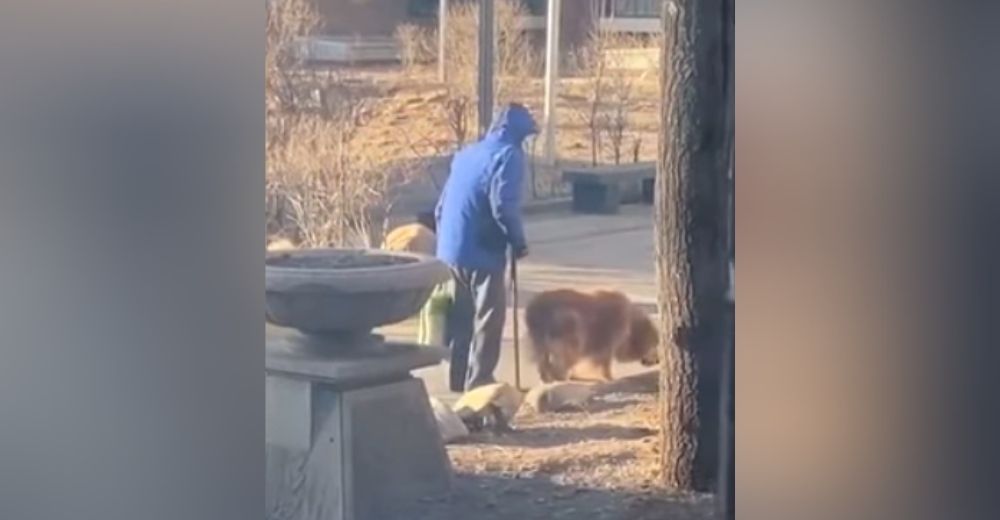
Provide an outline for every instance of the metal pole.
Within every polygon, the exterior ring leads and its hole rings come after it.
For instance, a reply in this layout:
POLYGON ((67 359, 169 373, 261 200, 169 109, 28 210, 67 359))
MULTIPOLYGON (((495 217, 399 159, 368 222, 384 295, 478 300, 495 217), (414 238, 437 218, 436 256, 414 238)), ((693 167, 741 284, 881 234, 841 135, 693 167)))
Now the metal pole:
POLYGON ((547 6, 546 53, 544 108, 543 118, 544 122, 543 135, 544 157, 546 165, 553 166, 556 161, 555 136, 557 88, 559 77, 560 34, 561 6, 561 0, 549 0, 547 6))
POLYGON ((446 40, 449 2, 446 0, 439 0, 438 41, 438 80, 443 83, 447 81, 446 65, 447 61, 446 50, 446 40))
POLYGON ((493 113, 494 103, 494 91, 493 87, 494 75, 494 0, 480 0, 478 19, 479 34, 478 41, 478 107, 479 137, 482 138, 486 133, 489 127, 493 113))

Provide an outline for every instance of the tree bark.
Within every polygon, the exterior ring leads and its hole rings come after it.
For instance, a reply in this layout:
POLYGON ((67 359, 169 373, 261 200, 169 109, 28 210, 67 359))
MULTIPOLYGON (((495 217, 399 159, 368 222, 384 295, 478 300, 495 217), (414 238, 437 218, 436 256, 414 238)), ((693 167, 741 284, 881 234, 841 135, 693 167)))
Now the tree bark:
POLYGON ((655 184, 656 264, 662 337, 661 346, 662 467, 665 484, 678 491, 712 491, 718 472, 719 405, 724 324, 724 297, 728 272, 725 226, 726 198, 725 83, 722 20, 724 0, 668 0, 664 2, 661 64, 661 129, 657 175, 655 184))

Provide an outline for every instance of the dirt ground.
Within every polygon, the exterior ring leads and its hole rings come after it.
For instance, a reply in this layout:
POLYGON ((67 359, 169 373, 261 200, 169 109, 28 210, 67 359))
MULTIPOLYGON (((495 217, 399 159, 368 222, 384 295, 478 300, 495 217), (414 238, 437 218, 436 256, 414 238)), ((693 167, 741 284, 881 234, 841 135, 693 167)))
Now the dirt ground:
POLYGON ((641 520, 648 519, 707 520, 711 518, 712 503, 708 496, 671 497, 657 483, 657 441, 655 397, 655 373, 623 380, 600 392, 585 411, 541 415, 528 411, 520 413, 515 422, 516 431, 502 435, 487 433, 479 434, 460 444, 448 446, 456 477, 452 493, 445 497, 430 497, 391 518, 396 519, 469 519, 480 518, 522 520, 567 518, 577 520, 641 520))

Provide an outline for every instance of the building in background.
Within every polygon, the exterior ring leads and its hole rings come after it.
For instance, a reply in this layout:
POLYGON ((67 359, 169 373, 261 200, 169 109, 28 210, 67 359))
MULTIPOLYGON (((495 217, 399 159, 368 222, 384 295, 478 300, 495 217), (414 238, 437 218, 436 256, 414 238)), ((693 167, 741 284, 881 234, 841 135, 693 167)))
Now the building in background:
MULTIPOLYGON (((661 0, 586 0, 582 2, 563 2, 563 30, 581 29, 584 36, 597 19, 601 29, 616 31, 645 34, 654 34, 660 31, 660 18, 661 0), (585 3, 587 8, 579 9, 580 3, 585 3)), ((526 4, 532 15, 525 25, 531 28, 544 31, 548 0, 526 0, 526 4)))
MULTIPOLYGON (((436 26, 440 0, 315 0, 317 8, 324 20, 322 34, 312 46, 312 55, 317 59, 360 61, 381 61, 393 58, 396 51, 393 36, 397 27, 407 22, 431 27, 436 26)), ((569 50, 583 42, 596 22, 602 29, 641 34, 654 34, 660 31, 659 21, 661 0, 574 0, 563 2, 560 34, 561 48, 569 50), (587 7, 581 10, 581 3, 587 7)), ((523 0, 528 12, 522 24, 524 30, 537 34, 536 42, 544 42, 547 0, 523 0)))

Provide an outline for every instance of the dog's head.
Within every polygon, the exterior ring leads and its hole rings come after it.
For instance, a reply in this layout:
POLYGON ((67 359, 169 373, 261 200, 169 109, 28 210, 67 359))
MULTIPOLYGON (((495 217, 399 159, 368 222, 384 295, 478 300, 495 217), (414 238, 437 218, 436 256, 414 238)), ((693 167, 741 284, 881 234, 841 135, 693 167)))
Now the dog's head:
POLYGON ((639 308, 634 306, 631 313, 631 321, 629 341, 629 349, 633 357, 644 366, 651 366, 656 365, 660 362, 659 355, 659 334, 655 325, 646 313, 639 308))

